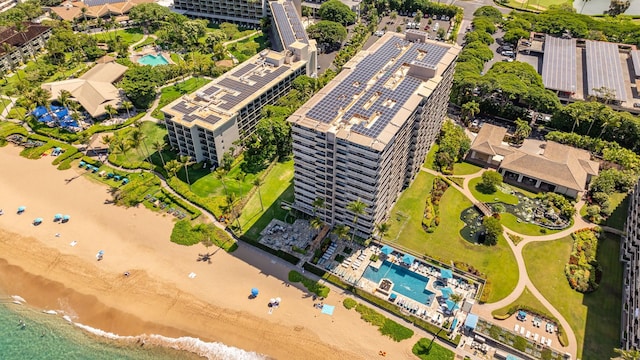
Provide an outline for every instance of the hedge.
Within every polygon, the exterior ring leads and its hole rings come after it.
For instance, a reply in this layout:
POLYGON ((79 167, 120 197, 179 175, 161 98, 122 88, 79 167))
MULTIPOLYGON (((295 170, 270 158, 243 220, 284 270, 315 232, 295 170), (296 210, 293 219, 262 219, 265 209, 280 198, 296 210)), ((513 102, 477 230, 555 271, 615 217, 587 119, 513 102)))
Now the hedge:
POLYGON ((213 200, 209 198, 204 198, 197 195, 190 190, 188 185, 180 180, 175 176, 166 179, 166 183, 177 193, 190 202, 202 208, 215 215, 217 210, 218 212, 217 206, 213 200))
POLYGON ((305 277, 301 274, 296 271, 291 270, 288 276, 289 281, 293 283, 300 282, 311 292, 321 297, 326 298, 331 290, 327 287, 318 283, 318 282, 305 277))
POLYGON ((361 319, 377 327, 381 334, 389 337, 397 342, 411 338, 414 334, 414 331, 404 326, 399 324, 370 308, 361 304, 356 304, 355 310, 361 315, 361 319))
POLYGON ((173 202, 177 204, 184 209, 190 213, 190 219, 193 220, 199 217, 202 213, 201 211, 182 199, 181 197, 177 196, 171 192, 164 188, 161 188, 161 192, 173 202))
POLYGON ((71 168, 71 162, 82 157, 84 155, 80 152, 76 152, 73 156, 67 157, 64 161, 60 162, 57 168, 59 170, 67 170, 67 169, 71 168))
POLYGON ((111 125, 103 125, 97 124, 92 126, 87 129, 77 133, 64 132, 58 128, 52 128, 38 122, 37 120, 30 116, 28 122, 29 126, 33 129, 35 133, 70 143, 77 141, 79 138, 80 134, 85 134, 89 136, 93 135, 94 133, 112 131, 126 127, 143 117, 146 113, 142 112, 126 120, 124 123, 111 125))

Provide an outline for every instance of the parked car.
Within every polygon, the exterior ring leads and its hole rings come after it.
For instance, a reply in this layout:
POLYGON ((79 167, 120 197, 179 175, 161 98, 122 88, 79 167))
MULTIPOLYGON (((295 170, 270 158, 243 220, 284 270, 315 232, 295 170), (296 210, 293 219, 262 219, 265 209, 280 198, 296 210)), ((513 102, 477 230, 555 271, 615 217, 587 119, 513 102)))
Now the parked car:
POLYGON ((429 24, 428 26, 427 24, 424 28, 424 30, 429 30, 430 28, 429 24))
POLYGON ((634 103, 633 106, 635 108, 640 108, 640 103, 634 103))
POLYGON ((522 43, 523 46, 530 46, 532 45, 530 41, 526 40, 523 40, 522 43))

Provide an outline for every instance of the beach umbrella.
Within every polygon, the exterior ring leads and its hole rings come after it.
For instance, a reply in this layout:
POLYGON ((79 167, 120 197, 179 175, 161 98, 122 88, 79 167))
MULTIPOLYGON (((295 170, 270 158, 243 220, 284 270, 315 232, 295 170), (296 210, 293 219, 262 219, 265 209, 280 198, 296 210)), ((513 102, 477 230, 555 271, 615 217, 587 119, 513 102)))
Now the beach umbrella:
POLYGON ((273 298, 272 297, 269 301, 270 304, 272 304, 276 302, 277 301, 273 298))
POLYGON ((252 288, 251 290, 251 294, 254 298, 255 297, 259 294, 259 292, 258 288, 252 288))
POLYGON ((18 208, 18 212, 24 212, 26 209, 26 207, 24 206, 19 206, 18 208))
POLYGON ((278 298, 275 298, 275 302, 279 304, 281 302, 281 298, 280 297, 276 297, 278 298))
POLYGON ((34 223, 40 223, 44 220, 41 218, 36 218, 35 220, 34 218, 34 223))
POLYGON ((63 215, 58 213, 59 214, 55 214, 54 217, 55 220, 59 220, 63 218, 63 215))
POLYGON ((385 254, 385 255, 389 255, 394 251, 393 248, 390 247, 386 245, 385 245, 381 248, 381 252, 385 254))
POLYGON ((407 254, 406 253, 403 257, 403 262, 408 265, 410 265, 415 261, 415 257, 411 255, 407 254))
POLYGON ((70 215, 64 215, 62 218, 63 220, 68 221, 70 219, 70 215))

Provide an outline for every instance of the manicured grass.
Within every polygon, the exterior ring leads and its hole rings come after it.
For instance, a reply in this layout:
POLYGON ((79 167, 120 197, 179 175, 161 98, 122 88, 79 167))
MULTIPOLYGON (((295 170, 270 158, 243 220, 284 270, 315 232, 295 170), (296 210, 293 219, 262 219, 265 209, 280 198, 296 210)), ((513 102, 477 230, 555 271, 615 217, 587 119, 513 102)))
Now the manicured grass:
POLYGON ((607 236, 599 241, 597 259, 603 269, 603 277, 598 290, 589 294, 582 294, 571 289, 564 274, 564 266, 568 262, 573 240, 571 235, 561 239, 553 241, 530 243, 522 250, 529 276, 536 287, 567 320, 576 334, 578 345, 578 357, 585 360, 608 359, 614 356, 612 349, 619 346, 619 336, 621 305, 622 267, 619 261, 619 238, 607 236))
POLYGON ((610 202, 613 209, 615 209, 607 220, 606 223, 607 226, 621 230, 624 230, 624 225, 626 221, 628 214, 628 205, 629 198, 627 193, 614 193, 610 195, 610 202))
POLYGON ((161 110, 165 106, 183 95, 191 93, 210 82, 210 80, 203 78, 192 77, 185 81, 180 82, 172 86, 166 87, 161 90, 160 99, 158 105, 152 113, 153 117, 163 121, 164 115, 161 110))
POLYGON ((25 108, 17 106, 13 106, 7 115, 7 118, 12 119, 23 120, 25 117, 27 111, 25 108))
MULTIPOLYGON (((356 303, 355 310, 361 315, 361 319, 377 327, 382 335, 385 335, 397 342, 411 338, 414 333, 414 331, 389 319, 376 311, 360 303, 356 303)), ((346 299, 344 303, 345 308, 350 309, 353 304, 351 303, 347 304, 346 299)))
POLYGON ((329 295, 330 289, 326 286, 320 284, 316 281, 309 279, 305 277, 301 274, 296 271, 291 270, 288 275, 288 278, 291 283, 295 283, 300 282, 311 292, 317 295, 317 296, 326 298, 329 295))
POLYGON ((500 214, 501 222, 504 226, 513 231, 525 235, 538 236, 552 234, 562 231, 563 230, 558 230, 548 229, 531 223, 525 222, 518 222, 516 216, 510 213, 504 212, 500 214))
POLYGON ((148 45, 154 44, 156 40, 152 37, 149 36, 142 42, 136 45, 134 49, 140 49, 148 45))
MULTIPOLYGON (((123 167, 132 169, 140 167, 146 156, 148 151, 151 154, 156 153, 153 149, 153 143, 160 141, 164 141, 164 138, 167 134, 167 130, 161 125, 150 121, 141 122, 141 129, 145 136, 142 145, 137 149, 131 148, 124 154, 111 152, 109 159, 113 163, 123 167)), ((118 138, 128 139, 130 134, 134 129, 132 126, 113 133, 118 138)))
POLYGON ((476 173, 482 169, 481 167, 465 162, 461 162, 459 163, 455 163, 453 169, 453 175, 467 175, 476 173))
POLYGON ((293 202, 293 188, 292 184, 293 176, 293 159, 283 163, 277 163, 271 170, 264 179, 259 191, 255 192, 245 205, 240 216, 240 222, 244 231, 247 231, 243 234, 250 239, 257 240, 260 232, 266 227, 272 218, 276 218, 284 220, 288 211, 281 208, 280 203, 282 201, 293 202), (259 200, 262 199, 262 208, 259 200))
POLYGON ((142 30, 138 28, 129 28, 131 29, 126 29, 109 32, 96 34, 92 36, 94 36, 98 42, 103 42, 115 39, 119 37, 120 41, 129 45, 141 40, 143 36, 142 30))
POLYGON ((517 282, 518 271, 514 256, 504 239, 498 241, 498 245, 491 247, 473 244, 461 238, 460 231, 465 225, 460 218, 461 212, 473 204, 453 187, 449 188, 442 197, 440 209, 440 224, 433 233, 427 233, 422 227, 422 219, 427 195, 431 189, 434 177, 422 171, 416 178, 414 182, 402 195, 390 213, 389 225, 390 229, 386 239, 418 252, 432 257, 446 263, 453 261, 463 262, 471 265, 486 275, 492 284, 488 298, 488 302, 495 302, 507 296, 514 288, 517 282))
POLYGON ((265 48, 268 38, 267 36, 261 33, 257 33, 249 38, 229 45, 227 47, 232 54, 237 58, 239 62, 243 62, 252 56, 256 54, 265 48))
POLYGON ((505 319, 512 315, 518 309, 524 309, 525 307, 529 310, 550 319, 553 317, 543 304, 531 293, 529 289, 525 287, 524 291, 522 293, 515 301, 508 305, 502 308, 493 311, 492 314, 495 318, 500 319, 505 319), (515 311, 512 309, 516 309, 515 311))
POLYGON ((432 170, 436 170, 435 164, 435 160, 436 152, 437 152, 439 148, 438 144, 434 143, 431 148, 426 157, 423 165, 424 167, 432 170))
POLYGON ((448 349, 434 342, 430 339, 422 338, 413 346, 412 350, 413 354, 422 360, 453 360, 455 357, 455 353, 448 349))
MULTIPOLYGON (((478 190, 478 186, 481 181, 481 177, 477 177, 470 180, 468 184, 469 189, 474 197, 479 201, 487 203, 498 202, 502 202, 513 205, 518 204, 518 198, 514 195, 505 193, 497 189, 494 193, 488 194, 483 193, 478 190)), ((504 184, 501 186, 509 186, 504 184)))

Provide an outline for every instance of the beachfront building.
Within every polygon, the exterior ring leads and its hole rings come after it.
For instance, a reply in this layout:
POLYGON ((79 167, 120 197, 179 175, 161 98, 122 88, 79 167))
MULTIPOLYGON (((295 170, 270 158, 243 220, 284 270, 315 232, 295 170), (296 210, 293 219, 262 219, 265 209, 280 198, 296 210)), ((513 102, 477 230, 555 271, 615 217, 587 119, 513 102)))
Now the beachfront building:
POLYGON ((65 0, 59 6, 50 7, 50 12, 63 20, 69 21, 78 20, 89 20, 93 19, 115 17, 116 21, 129 20, 121 17, 126 15, 135 6, 139 4, 155 2, 157 0, 79 0, 81 1, 65 0))
POLYGON ((503 140, 508 129, 490 124, 484 124, 471 145, 468 160, 485 166, 497 168, 504 177, 505 181, 536 191, 545 191, 554 192, 576 198, 585 191, 593 176, 597 175, 599 171, 599 163, 591 160, 591 155, 588 151, 550 141, 544 143, 544 148, 523 145, 519 148, 511 146, 503 140))
POLYGON ((403 188, 409 185, 416 175, 441 127, 446 111, 454 69, 454 62, 460 50, 458 46, 428 40, 426 33, 409 29, 405 35, 389 32, 383 36, 369 49, 359 53, 345 65, 339 74, 288 119, 292 125, 294 164, 294 185, 295 199, 293 207, 307 214, 313 214, 329 225, 340 223, 353 227, 354 214, 346 209, 349 203, 360 200, 366 204, 366 214, 359 216, 354 231, 360 236, 368 236, 373 232, 374 224, 384 222, 403 188), (325 200, 322 209, 314 208, 313 203, 317 198, 325 200))
POLYGON ((270 3, 274 13, 275 33, 281 51, 265 50, 200 89, 194 94, 182 96, 162 109, 171 146, 182 155, 189 156, 197 162, 207 161, 213 167, 217 167, 225 153, 233 147, 236 151, 240 150, 236 142, 252 134, 261 116, 262 108, 266 105, 271 105, 290 91, 294 79, 301 75, 314 75, 317 55, 315 41, 309 39, 301 28, 300 19, 295 11, 291 12, 291 5, 289 1, 278 0, 270 3))
POLYGON ((64 89, 71 94, 70 100, 78 102, 87 112, 91 117, 96 118, 102 117, 107 114, 106 107, 110 105, 115 108, 119 108, 123 100, 123 95, 122 91, 115 87, 113 84, 120 80, 128 68, 114 61, 97 64, 83 75, 76 79, 71 79, 42 84, 42 88, 48 90, 51 94, 50 100, 56 100, 64 89))
POLYGON ((0 12, 3 12, 8 10, 16 6, 19 2, 18 0, 1 0, 0 3, 0 12))
POLYGON ((36 54, 44 48, 48 39, 50 38, 52 32, 51 27, 33 23, 25 22, 23 31, 19 31, 14 27, 0 27, 0 69, 4 72, 11 70, 25 62, 30 58, 34 58, 36 54))
POLYGON ((206 18, 211 20, 216 23, 228 22, 251 28, 259 28, 261 19, 267 16, 269 7, 268 0, 259 0, 255 1, 249 0, 174 0, 173 10, 178 13, 193 17, 206 18))
POLYGON ((628 214, 625 231, 621 244, 621 260, 624 266, 623 281, 622 304, 621 339, 621 348, 626 349, 640 349, 640 183, 638 183, 630 196, 628 214))

